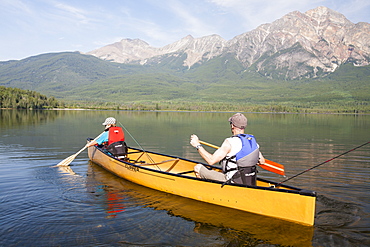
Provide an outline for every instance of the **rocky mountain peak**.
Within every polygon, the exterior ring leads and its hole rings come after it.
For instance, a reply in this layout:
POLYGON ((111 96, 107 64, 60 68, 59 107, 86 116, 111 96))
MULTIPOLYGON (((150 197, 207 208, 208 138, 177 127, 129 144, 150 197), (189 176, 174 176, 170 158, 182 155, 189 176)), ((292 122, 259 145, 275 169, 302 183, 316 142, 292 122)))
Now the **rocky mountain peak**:
POLYGON ((339 24, 346 25, 352 24, 344 15, 340 13, 330 9, 326 7, 321 6, 314 9, 306 11, 305 15, 311 18, 317 22, 318 24, 330 21, 331 23, 335 23, 339 24))
POLYGON ((320 7, 303 13, 294 11, 269 24, 264 24, 251 31, 238 36, 229 42, 232 50, 236 50, 236 55, 247 69, 253 65, 259 73, 269 77, 276 77, 290 79, 305 77, 314 77, 321 76, 334 71, 342 64, 346 62, 352 62, 356 65, 369 65, 369 55, 364 54, 370 54, 369 47, 364 47, 363 43, 369 44, 370 33, 363 27, 360 28, 348 20, 341 14, 325 7, 320 7), (354 35, 361 38, 353 39, 354 35))
POLYGON ((148 43, 139 39, 123 39, 120 41, 97 49, 87 53, 88 54, 93 55, 102 59, 105 60, 121 63, 127 63, 145 58, 151 57, 157 55, 154 48, 150 47, 148 43))
POLYGON ((216 34, 198 38, 189 35, 173 43, 160 48, 155 48, 140 39, 125 39, 121 41, 87 53, 106 60, 124 63, 160 63, 164 57, 180 57, 184 59, 182 66, 190 68, 195 64, 228 54, 232 54, 247 69, 252 69, 267 77, 291 79, 306 77, 316 77, 325 75, 334 71, 343 63, 350 62, 358 66, 369 65, 370 59, 370 23, 353 24, 342 14, 325 7, 318 7, 304 13, 294 11, 271 23, 264 24, 251 31, 239 35, 228 41, 216 34))

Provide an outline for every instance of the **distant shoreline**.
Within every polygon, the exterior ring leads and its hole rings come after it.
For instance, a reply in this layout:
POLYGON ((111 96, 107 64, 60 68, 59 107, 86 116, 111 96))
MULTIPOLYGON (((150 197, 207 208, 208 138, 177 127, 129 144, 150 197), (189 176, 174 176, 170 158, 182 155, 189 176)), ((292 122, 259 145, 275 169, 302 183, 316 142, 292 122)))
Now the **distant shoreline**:
POLYGON ((267 112, 247 111, 241 111, 233 110, 227 111, 205 110, 145 110, 123 109, 99 109, 77 108, 62 108, 40 109, 27 109, 5 108, 0 108, 0 110, 38 110, 45 111, 43 110, 65 111, 118 111, 141 112, 190 112, 195 113, 199 112, 210 113, 227 113, 238 112, 247 113, 270 114, 311 114, 334 115, 370 115, 370 113, 360 113, 338 112, 273 112, 265 111, 267 112))

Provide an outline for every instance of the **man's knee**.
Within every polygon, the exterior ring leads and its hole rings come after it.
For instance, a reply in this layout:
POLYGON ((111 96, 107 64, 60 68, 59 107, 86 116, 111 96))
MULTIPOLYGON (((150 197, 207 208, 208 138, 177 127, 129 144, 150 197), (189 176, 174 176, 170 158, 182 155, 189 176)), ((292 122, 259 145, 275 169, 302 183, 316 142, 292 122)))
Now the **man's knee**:
POLYGON ((198 173, 199 175, 200 171, 200 170, 203 165, 202 164, 198 164, 194 166, 194 172, 198 173))

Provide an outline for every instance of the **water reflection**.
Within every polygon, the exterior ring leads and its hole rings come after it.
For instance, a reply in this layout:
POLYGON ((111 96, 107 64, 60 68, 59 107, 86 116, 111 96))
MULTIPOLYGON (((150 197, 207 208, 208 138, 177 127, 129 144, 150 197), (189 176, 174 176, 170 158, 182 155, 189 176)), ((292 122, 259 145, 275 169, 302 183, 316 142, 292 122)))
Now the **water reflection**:
POLYGON ((63 111, 48 110, 18 110, 0 109, 0 122, 2 127, 6 128, 10 127, 12 128, 20 126, 33 125, 39 125, 48 121, 53 121, 58 117, 63 114, 63 111))
MULTIPOLYGON (((257 244, 275 244, 291 246, 310 246, 313 235, 313 227, 308 227, 268 217, 261 216, 204 203, 188 199, 153 190, 129 182, 113 175, 91 162, 89 163, 86 186, 90 188, 90 193, 99 193, 105 201, 104 205, 106 212, 109 217, 115 217, 117 213, 125 213, 123 209, 139 205, 143 207, 151 208, 155 210, 164 210, 170 215, 194 222, 194 226, 193 231, 200 234, 215 236, 222 239, 230 244, 240 246, 242 245, 253 246, 257 244)), ((151 220, 157 221, 157 219, 153 218, 151 220)), ((146 224, 153 224, 150 221, 146 224)))
POLYGON ((59 171, 63 174, 72 175, 77 175, 72 169, 70 166, 54 166, 57 167, 59 171))

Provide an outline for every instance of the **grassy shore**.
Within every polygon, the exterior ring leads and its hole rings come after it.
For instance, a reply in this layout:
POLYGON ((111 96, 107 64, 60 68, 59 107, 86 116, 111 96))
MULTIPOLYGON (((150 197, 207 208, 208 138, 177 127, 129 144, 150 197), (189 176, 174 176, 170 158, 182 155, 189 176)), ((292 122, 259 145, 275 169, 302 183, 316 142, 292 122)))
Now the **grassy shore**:
POLYGON ((67 109, 86 109, 109 110, 126 110, 159 111, 204 111, 227 112, 261 112, 284 113, 331 113, 354 114, 370 114, 370 104, 365 102, 361 103, 329 103, 321 104, 311 103, 299 104, 295 103, 289 104, 241 104, 235 103, 235 104, 219 102, 170 102, 134 102, 123 104, 119 104, 110 102, 94 103, 84 103, 78 102, 67 104, 67 109))

